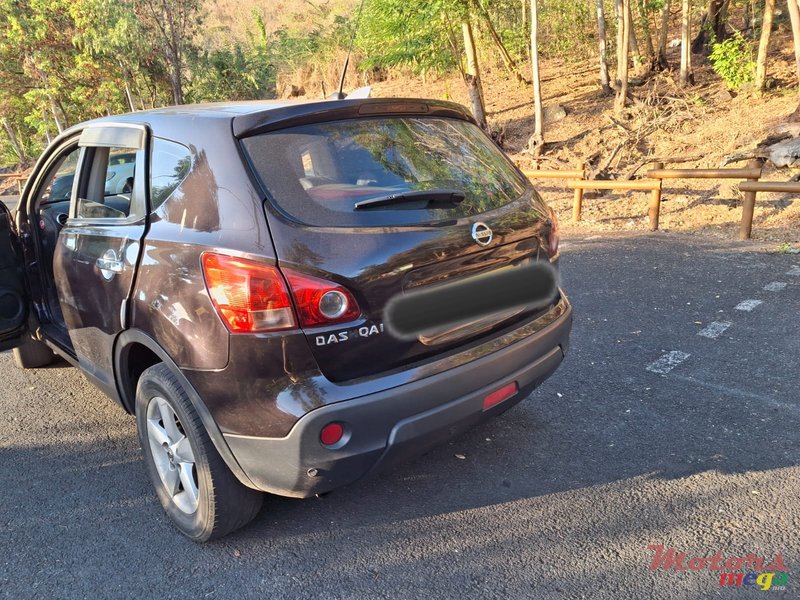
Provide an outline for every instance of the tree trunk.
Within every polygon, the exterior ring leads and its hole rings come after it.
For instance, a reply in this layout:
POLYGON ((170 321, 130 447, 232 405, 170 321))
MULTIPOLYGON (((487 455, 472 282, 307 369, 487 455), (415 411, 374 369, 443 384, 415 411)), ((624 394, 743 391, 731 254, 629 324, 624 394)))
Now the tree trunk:
POLYGON ((646 0, 637 0, 637 6, 645 47, 645 52, 648 60, 652 65, 655 61, 655 50, 652 37, 649 15, 647 11, 646 0))
POLYGON ((491 17, 478 0, 473 0, 473 6, 477 9, 481 16, 499 53, 504 64, 510 73, 515 76, 520 83, 529 83, 525 79, 514 60, 509 53, 502 40, 496 30, 492 22, 491 17))
POLYGON ((521 0, 521 21, 523 28, 526 28, 528 24, 528 16, 527 12, 528 0, 521 0))
POLYGON ((626 62, 627 60, 627 49, 624 53, 622 49, 627 47, 623 45, 623 35, 624 33, 622 24, 623 22, 621 8, 621 4, 622 0, 614 0, 614 13, 616 25, 616 60, 615 83, 615 90, 618 90, 620 86, 620 74, 622 70, 623 54, 625 57, 626 62))
MULTIPOLYGON (((765 4, 763 21, 758 50, 756 74, 755 87, 760 92, 764 92, 766 85, 766 68, 767 58, 771 34, 775 4, 775 0, 766 0, 765 4)), ((790 3, 797 0, 789 0, 790 3)))
POLYGON ((23 149, 13 128, 10 123, 6 118, 1 118, 2 124, 7 134, 10 143, 20 165, 24 164, 28 160, 23 149))
POLYGON ((182 70, 179 57, 173 57, 170 58, 170 82, 173 100, 176 105, 180 105, 184 103, 182 85, 182 70))
POLYGON ((469 21, 464 21, 462 27, 467 63, 467 70, 465 76, 465 80, 467 84, 468 92, 472 106, 473 115, 481 128, 487 130, 487 122, 478 62, 471 25, 469 21))
POLYGON ((600 68, 600 82, 603 95, 610 95, 612 91, 611 89, 609 71, 607 57, 607 41, 604 5, 604 0, 596 0, 596 7, 598 30, 598 45, 600 68))
POLYGON ((670 0, 665 0, 661 15, 661 26, 659 34, 656 63, 659 69, 665 70, 669 68, 669 64, 666 55, 669 28, 670 22, 670 0))
POLYGON ((639 69, 642 64, 642 59, 635 29, 635 21, 633 18, 630 0, 627 2, 628 18, 630 25, 630 48, 633 59, 634 68, 639 69))
POLYGON ((798 79, 798 84, 800 87, 800 7, 798 4, 798 0, 788 0, 788 6, 790 14, 794 44, 794 48, 798 79))
POLYGON ((694 83, 691 62, 691 31, 690 27, 691 17, 691 5, 690 0, 683 0, 682 5, 681 53, 680 78, 680 83, 685 86, 694 83))
POLYGON ((727 13, 728 0, 709 0, 707 11, 702 17, 697 35, 692 44, 692 52, 697 53, 701 53, 709 48, 710 43, 722 41, 725 37, 725 20, 727 13))
POLYGON ((530 12, 531 18, 530 40, 531 52, 532 76, 534 96, 535 127, 533 136, 530 138, 528 146, 535 156, 540 156, 544 148, 544 128, 543 103, 542 98, 538 46, 538 11, 537 0, 531 0, 531 8, 530 12))
POLYGON ((615 111, 618 113, 623 111, 627 103, 628 83, 628 56, 630 48, 631 18, 630 0, 620 0, 620 14, 622 18, 621 28, 622 30, 622 40, 619 65, 618 79, 619 85, 615 102, 615 111))

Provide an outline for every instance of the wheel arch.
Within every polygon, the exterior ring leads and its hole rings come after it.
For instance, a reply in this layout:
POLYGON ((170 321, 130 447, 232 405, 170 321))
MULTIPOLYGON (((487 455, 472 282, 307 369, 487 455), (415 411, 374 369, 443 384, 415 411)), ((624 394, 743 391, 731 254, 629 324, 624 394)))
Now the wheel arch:
POLYGON ((258 489, 244 472, 232 453, 213 417, 198 393, 166 351, 152 338, 140 330, 130 329, 120 334, 115 345, 114 358, 114 375, 123 409, 134 415, 136 390, 140 376, 150 366, 162 362, 170 369, 186 392, 190 399, 214 445, 226 464, 242 484, 253 489, 258 489))

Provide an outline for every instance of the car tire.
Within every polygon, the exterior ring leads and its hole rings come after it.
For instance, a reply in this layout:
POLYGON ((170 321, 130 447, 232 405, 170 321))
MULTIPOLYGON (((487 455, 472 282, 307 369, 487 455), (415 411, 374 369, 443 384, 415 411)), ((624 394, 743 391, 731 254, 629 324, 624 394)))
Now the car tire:
POLYGON ((221 537, 249 523, 259 512, 264 495, 240 483, 218 453, 189 397, 171 370, 162 362, 145 370, 139 379, 136 396, 136 422, 146 468, 163 508, 177 528, 186 536, 196 542, 202 542, 221 537))
POLYGON ((44 367, 52 363, 56 355, 47 345, 42 342, 28 338, 21 346, 14 348, 12 352, 16 366, 21 369, 31 369, 44 367))

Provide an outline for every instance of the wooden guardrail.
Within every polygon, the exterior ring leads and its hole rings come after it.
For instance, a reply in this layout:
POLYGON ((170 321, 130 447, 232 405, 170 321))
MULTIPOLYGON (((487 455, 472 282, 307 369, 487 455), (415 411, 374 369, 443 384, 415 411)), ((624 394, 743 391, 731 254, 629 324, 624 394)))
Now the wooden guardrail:
POLYGON ((574 189, 573 206, 573 221, 577 222, 581 220, 582 207, 585 190, 634 190, 651 192, 651 200, 649 208, 649 216, 650 230, 654 231, 658 229, 661 198, 661 181, 644 179, 627 181, 611 180, 594 180, 586 179, 586 164, 582 164, 575 170, 533 170, 523 171, 525 175, 532 179, 543 178, 556 178, 567 179, 567 186, 574 189))
POLYGON ((739 189, 744 192, 743 208, 742 217, 740 222, 739 239, 744 240, 749 239, 751 235, 756 196, 754 192, 748 192, 741 186, 754 182, 758 182, 762 174, 763 163, 758 159, 751 159, 746 168, 700 169, 665 169, 660 165, 647 172, 648 177, 662 179, 744 179, 748 181, 740 184, 739 189))
POLYGON ((746 240, 751 236, 756 196, 757 192, 773 192, 800 193, 800 182, 761 182, 762 170, 762 162, 758 159, 752 159, 745 168, 701 169, 665 169, 663 163, 654 163, 654 168, 647 172, 647 179, 623 181, 617 180, 586 180, 586 167, 582 163, 577 170, 536 170, 524 171, 525 175, 532 179, 547 178, 559 178, 568 180, 567 185, 575 190, 573 202, 573 221, 580 222, 585 189, 607 190, 651 191, 651 198, 648 211, 650 231, 654 231, 658 229, 664 179, 745 179, 738 187, 744 193, 743 210, 740 224, 739 239, 746 240))
POLYGON ((16 172, 12 173, 0 173, 0 179, 7 179, 17 182, 18 192, 21 196, 24 182, 27 178, 26 174, 22 172, 16 172))

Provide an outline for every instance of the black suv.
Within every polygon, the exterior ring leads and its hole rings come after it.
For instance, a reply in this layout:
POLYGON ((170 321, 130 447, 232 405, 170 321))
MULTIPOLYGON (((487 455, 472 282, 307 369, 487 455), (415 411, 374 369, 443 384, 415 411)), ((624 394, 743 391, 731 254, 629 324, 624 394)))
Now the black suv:
POLYGON ((515 308, 436 328, 409 339, 392 337, 382 317, 390 299, 507 268, 558 260, 557 220, 527 180, 459 105, 437 101, 369 99, 305 103, 263 102, 182 106, 101 119, 72 127, 44 152, 26 186, 14 224, 7 212, 0 216, 0 350, 13 348, 18 367, 41 367, 60 354, 135 417, 146 466, 164 509, 183 533, 198 542, 221 536, 249 522, 259 510, 264 492, 300 498, 324 493, 354 481, 381 466, 420 452, 521 400, 559 367, 568 346, 572 308, 560 291, 545 308, 515 308), (441 189, 455 190, 453 202, 442 202, 441 189))

